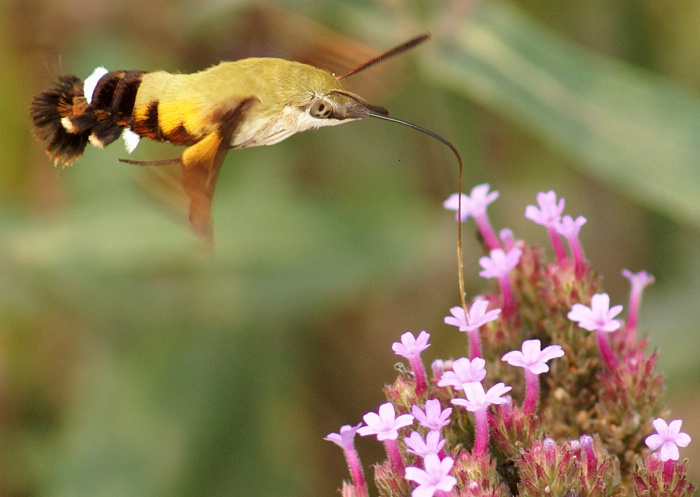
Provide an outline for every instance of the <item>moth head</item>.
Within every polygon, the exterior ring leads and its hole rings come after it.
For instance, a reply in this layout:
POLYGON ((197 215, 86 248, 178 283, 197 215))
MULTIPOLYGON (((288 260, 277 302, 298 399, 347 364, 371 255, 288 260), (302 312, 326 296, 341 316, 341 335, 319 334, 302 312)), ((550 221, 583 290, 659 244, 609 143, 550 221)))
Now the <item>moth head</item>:
POLYGON ((335 76, 335 82, 325 81, 325 87, 329 89, 322 94, 316 94, 303 109, 311 118, 319 120, 333 120, 340 121, 348 119, 360 119, 368 116, 381 117, 389 116, 388 110, 380 106, 373 105, 361 97, 342 88, 340 81, 408 50, 424 42, 429 38, 429 34, 422 34, 400 45, 369 60, 340 76, 335 76))
POLYGON ((335 120, 340 121, 350 119, 360 119, 374 114, 389 115, 388 110, 380 106, 375 105, 368 102, 361 97, 343 89, 335 88, 322 95, 314 95, 309 102, 305 105, 304 110, 310 117, 320 120, 335 120))

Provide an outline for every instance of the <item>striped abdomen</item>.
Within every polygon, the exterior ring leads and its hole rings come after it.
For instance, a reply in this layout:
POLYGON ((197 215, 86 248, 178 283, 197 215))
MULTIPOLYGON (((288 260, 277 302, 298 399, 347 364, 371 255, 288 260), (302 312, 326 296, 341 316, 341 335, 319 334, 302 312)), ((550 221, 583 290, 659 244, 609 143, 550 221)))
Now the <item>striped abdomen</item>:
POLYGON ((29 110, 34 124, 34 132, 37 137, 48 142, 46 152, 54 161, 69 164, 81 156, 88 142, 99 147, 109 145, 121 136, 125 139, 127 151, 131 152, 137 146, 140 136, 159 141, 167 141, 179 145, 192 145, 202 139, 202 134, 186 130, 183 119, 196 110, 183 109, 181 105, 166 104, 162 108, 158 96, 151 90, 138 95, 143 83, 152 90, 154 81, 158 83, 165 77, 179 80, 187 75, 170 75, 166 73, 147 73, 143 71, 107 71, 103 68, 99 68, 83 82, 75 76, 62 76, 53 87, 35 97, 29 110))
POLYGON ((97 81, 91 94, 87 95, 90 90, 86 79, 85 97, 89 103, 95 121, 91 129, 90 142, 94 145, 103 147, 111 143, 121 136, 125 127, 130 127, 132 115, 137 94, 145 71, 113 71, 105 74, 97 81))

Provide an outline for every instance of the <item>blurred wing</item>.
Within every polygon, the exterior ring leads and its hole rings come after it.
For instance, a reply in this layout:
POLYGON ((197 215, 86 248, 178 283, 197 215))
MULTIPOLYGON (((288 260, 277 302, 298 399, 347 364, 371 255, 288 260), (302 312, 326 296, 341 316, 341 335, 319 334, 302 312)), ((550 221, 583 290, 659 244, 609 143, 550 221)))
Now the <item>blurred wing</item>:
MULTIPOLYGON (((242 8, 234 2, 213 9, 219 15, 208 15, 208 22, 197 25, 199 30, 188 38, 186 33, 182 34, 185 38, 184 49, 190 51, 184 58, 192 71, 226 60, 236 60, 248 57, 275 57, 305 63, 338 74, 342 74, 381 53, 382 51, 342 34, 296 12, 268 3, 255 2, 242 8)), ((361 95, 370 101, 384 101, 400 87, 408 64, 406 58, 398 57, 374 67, 370 71, 342 81, 345 88, 361 95)))
POLYGON ((189 199, 189 221, 194 232, 209 242, 213 242, 213 232, 211 220, 211 203, 219 171, 234 136, 242 121, 248 108, 256 99, 251 97, 242 101, 237 107, 225 114, 218 129, 185 150, 181 157, 181 183, 184 191, 189 199))

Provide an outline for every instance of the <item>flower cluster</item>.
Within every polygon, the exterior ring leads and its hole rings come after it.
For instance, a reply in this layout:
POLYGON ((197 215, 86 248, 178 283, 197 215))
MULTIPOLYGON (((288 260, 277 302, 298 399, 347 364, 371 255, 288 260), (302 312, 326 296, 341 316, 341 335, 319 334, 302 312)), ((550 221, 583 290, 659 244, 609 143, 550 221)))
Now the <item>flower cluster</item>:
POLYGON ((429 379, 420 356, 429 346, 430 334, 423 330, 417 337, 408 331, 392 346, 395 353, 407 359, 412 370, 402 372, 393 384, 385 387, 387 402, 364 416, 364 423, 343 428, 325 438, 339 445, 345 454, 353 481, 343 483, 343 497, 365 497, 370 494, 354 443, 355 435, 374 436, 385 445, 387 460, 375 466, 374 481, 381 496, 460 497, 620 496, 625 495, 690 497, 696 488, 686 480, 687 461, 681 462, 679 448, 687 446, 691 438, 681 431, 681 420, 664 421, 663 378, 656 370, 657 353, 645 354, 646 340, 637 338, 637 316, 643 288, 654 280, 646 273, 621 272, 632 283, 625 325, 615 318, 624 310, 621 305, 610 306, 610 297, 600 289, 601 280, 586 261, 577 235, 587 219, 562 216, 565 201, 552 192, 537 194, 537 204, 526 207, 525 217, 547 228, 557 262, 547 262, 541 249, 528 246, 506 229, 496 236, 486 214, 486 207, 499 196, 481 184, 468 195, 450 197, 443 206, 455 210, 461 205, 461 223, 473 216, 488 254, 480 259, 481 277, 497 279, 496 291, 474 297, 469 308, 452 307, 444 322, 467 334, 469 357, 433 361, 429 379))

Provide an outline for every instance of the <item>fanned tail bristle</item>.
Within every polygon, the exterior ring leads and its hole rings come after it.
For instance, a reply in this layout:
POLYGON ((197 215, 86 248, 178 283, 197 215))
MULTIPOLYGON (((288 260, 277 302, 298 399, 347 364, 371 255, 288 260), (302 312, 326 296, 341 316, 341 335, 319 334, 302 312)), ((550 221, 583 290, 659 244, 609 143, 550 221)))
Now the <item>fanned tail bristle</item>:
POLYGON ((34 126, 33 132, 38 139, 48 142, 46 152, 55 163, 70 164, 82 155, 88 143, 102 149, 124 135, 127 146, 127 151, 131 152, 136 146, 141 135, 130 130, 135 99, 142 80, 143 71, 108 71, 100 66, 84 82, 75 76, 60 76, 52 88, 37 95, 30 106, 30 113, 34 126))
POLYGON ((61 76, 52 88, 41 93, 34 98, 30 107, 30 115, 34 125, 33 132, 38 139, 48 142, 46 152, 55 164, 62 163, 66 165, 70 164, 82 155, 87 144, 91 129, 94 124, 94 117, 90 116, 89 106, 83 94, 83 82, 75 76, 61 76), (71 129, 67 130, 64 122, 68 122, 71 129), (69 120, 63 122, 64 117, 69 120))

